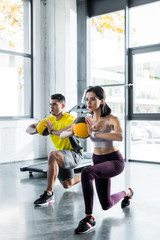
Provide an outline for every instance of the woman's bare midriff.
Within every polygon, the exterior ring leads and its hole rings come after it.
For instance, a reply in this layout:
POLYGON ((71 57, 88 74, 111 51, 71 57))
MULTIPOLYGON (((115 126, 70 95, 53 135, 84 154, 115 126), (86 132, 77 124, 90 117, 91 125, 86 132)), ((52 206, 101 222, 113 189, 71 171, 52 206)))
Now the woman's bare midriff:
POLYGON ((103 155, 108 154, 114 152, 118 150, 118 148, 113 146, 114 147, 100 148, 94 148, 94 154, 99 155, 103 155))

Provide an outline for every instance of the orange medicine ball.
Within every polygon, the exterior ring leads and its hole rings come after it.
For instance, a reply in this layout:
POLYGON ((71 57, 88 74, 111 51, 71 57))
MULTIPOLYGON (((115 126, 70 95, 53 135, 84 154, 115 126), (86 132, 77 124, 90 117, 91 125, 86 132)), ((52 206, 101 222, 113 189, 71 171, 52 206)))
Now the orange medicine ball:
POLYGON ((85 117, 79 117, 74 123, 73 128, 74 134, 78 137, 82 138, 86 138, 89 137, 88 128, 87 124, 85 120, 85 117))
POLYGON ((45 136, 49 135, 49 133, 47 127, 43 126, 45 125, 43 124, 48 125, 47 121, 44 119, 40 121, 37 126, 37 130, 39 134, 45 136))

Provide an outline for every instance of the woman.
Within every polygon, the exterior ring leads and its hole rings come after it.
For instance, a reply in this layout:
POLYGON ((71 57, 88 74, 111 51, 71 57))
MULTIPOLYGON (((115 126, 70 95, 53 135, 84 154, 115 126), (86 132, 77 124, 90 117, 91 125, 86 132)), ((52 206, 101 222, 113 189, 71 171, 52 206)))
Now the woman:
POLYGON ((90 118, 89 116, 85 118, 88 126, 88 130, 89 134, 94 146, 93 158, 93 166, 86 167, 82 172, 81 176, 82 188, 84 197, 85 207, 85 218, 80 221, 78 226, 75 230, 75 233, 86 233, 94 229, 96 225, 95 219, 92 215, 93 211, 93 199, 94 195, 93 190, 93 180, 95 180, 95 184, 97 192, 98 197, 103 210, 107 210, 112 207, 122 199, 121 207, 123 208, 130 205, 130 201, 133 195, 132 189, 130 188, 126 191, 122 191, 118 193, 112 195, 110 194, 111 186, 111 178, 116 176, 122 172, 124 168, 124 161, 123 157, 118 149, 114 146, 113 141, 122 141, 122 130, 120 124, 119 119, 111 114, 111 110, 105 101, 106 96, 104 90, 98 86, 90 87, 86 92, 86 98, 87 106, 92 115, 90 118))

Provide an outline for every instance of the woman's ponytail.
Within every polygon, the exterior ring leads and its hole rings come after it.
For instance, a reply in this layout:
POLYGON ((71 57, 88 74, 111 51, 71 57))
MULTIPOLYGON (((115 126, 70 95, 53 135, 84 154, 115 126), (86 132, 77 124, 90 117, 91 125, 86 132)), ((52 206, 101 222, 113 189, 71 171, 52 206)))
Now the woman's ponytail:
POLYGON ((104 117, 110 114, 111 113, 111 109, 106 103, 105 101, 100 107, 101 107, 101 117, 104 117))

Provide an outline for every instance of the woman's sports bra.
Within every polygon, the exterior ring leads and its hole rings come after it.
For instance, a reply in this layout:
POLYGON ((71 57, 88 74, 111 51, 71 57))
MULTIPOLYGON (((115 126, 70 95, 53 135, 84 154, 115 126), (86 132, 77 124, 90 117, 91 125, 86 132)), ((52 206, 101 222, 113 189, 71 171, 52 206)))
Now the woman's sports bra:
MULTIPOLYGON (((97 148, 102 148, 111 147, 113 146, 113 142, 112 140, 108 140, 99 138, 93 138, 91 135, 90 138, 92 140, 93 144, 94 147, 97 148)), ((107 116, 106 125, 106 129, 103 131, 97 131, 97 133, 110 133, 111 131, 110 127, 109 129, 109 123, 108 125, 110 115, 107 116)))

